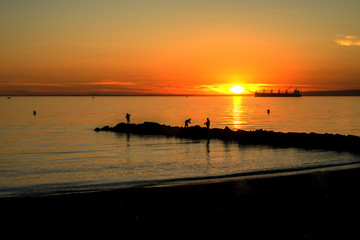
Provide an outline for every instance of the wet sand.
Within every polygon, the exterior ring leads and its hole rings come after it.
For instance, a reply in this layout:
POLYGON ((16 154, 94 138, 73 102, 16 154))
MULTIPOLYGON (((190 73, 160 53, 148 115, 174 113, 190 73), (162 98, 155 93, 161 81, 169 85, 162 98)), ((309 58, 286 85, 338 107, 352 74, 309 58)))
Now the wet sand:
POLYGON ((38 226, 49 225, 61 227, 66 226, 102 226, 107 225, 116 226, 116 231, 121 231, 133 227, 141 228, 152 226, 163 227, 167 226, 184 231, 189 226, 206 226, 204 230, 208 234, 214 231, 224 229, 228 232, 236 232, 237 236, 268 237, 284 237, 290 239, 317 239, 338 236, 344 239, 360 235, 359 221, 360 215, 360 164, 292 173, 283 173, 202 181, 195 181, 190 183, 164 186, 110 190, 98 192, 74 193, 46 196, 15 198, 0 198, 1 214, 2 218, 10 226, 38 226))

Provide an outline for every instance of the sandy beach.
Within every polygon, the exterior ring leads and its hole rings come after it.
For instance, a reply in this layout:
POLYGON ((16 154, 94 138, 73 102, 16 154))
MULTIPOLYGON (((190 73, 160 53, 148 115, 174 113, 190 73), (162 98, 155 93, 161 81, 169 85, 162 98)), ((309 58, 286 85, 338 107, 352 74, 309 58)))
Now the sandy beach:
POLYGON ((178 227, 197 224, 223 227, 237 231, 239 235, 289 237, 293 239, 324 238, 335 235, 349 237, 359 235, 358 229, 360 208, 359 202, 360 196, 359 182, 360 178, 360 165, 357 164, 292 173, 283 173, 193 182, 185 184, 178 184, 163 186, 112 190, 99 192, 73 193, 34 197, 12 198, 0 198, 1 213, 7 224, 19 226, 50 224, 54 226, 82 225, 87 226, 97 226, 105 224, 116 224, 119 229, 125 229, 129 226, 141 227, 146 226, 174 226, 178 227))

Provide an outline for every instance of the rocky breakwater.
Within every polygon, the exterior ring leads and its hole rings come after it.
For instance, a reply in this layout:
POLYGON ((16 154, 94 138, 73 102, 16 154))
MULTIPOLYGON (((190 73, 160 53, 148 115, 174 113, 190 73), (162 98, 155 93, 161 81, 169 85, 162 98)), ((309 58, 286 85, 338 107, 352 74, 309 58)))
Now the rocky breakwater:
POLYGON ((198 126, 194 126, 186 128, 182 127, 175 127, 152 122, 145 122, 141 124, 130 124, 120 123, 113 127, 106 126, 101 128, 96 128, 95 131, 110 131, 120 133, 128 133, 140 135, 160 135, 174 137, 197 139, 219 139, 227 141, 234 141, 244 145, 265 145, 277 147, 293 147, 305 149, 318 149, 338 151, 344 151, 352 153, 360 153, 360 137, 351 135, 307 133, 298 133, 292 132, 286 133, 262 130, 248 131, 240 130, 234 131, 226 127, 223 129, 215 128, 209 129, 198 126))

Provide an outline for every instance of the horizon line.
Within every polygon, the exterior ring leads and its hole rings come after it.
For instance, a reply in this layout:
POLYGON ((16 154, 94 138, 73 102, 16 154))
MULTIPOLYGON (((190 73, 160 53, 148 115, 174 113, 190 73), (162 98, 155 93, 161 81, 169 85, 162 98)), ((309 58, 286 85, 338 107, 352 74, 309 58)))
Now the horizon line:
MULTIPOLYGON (((26 96, 75 96, 86 96, 90 97, 101 96, 117 96, 130 97, 155 96, 162 96, 167 97, 172 96, 176 97, 177 96, 182 96, 186 97, 193 96, 207 96, 211 97, 232 96, 254 96, 254 93, 248 94, 68 94, 63 94, 0 94, 1 97, 6 97, 19 96, 17 97, 26 96)), ((360 96, 360 89, 348 89, 346 90, 330 90, 308 91, 301 91, 302 96, 360 96)))

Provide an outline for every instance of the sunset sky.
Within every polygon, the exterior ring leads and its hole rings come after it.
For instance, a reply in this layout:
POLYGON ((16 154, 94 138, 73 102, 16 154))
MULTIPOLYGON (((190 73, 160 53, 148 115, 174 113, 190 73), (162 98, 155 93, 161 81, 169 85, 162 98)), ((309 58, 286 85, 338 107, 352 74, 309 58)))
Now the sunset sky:
POLYGON ((232 94, 229 90, 236 85, 243 86, 244 94, 265 88, 284 89, 294 85, 303 91, 326 90, 360 89, 360 0, 206 0, 82 0, 34 0, 30 1, 10 0, 0 0, 0 95, 87 95, 98 94, 103 95, 201 94, 232 94))

